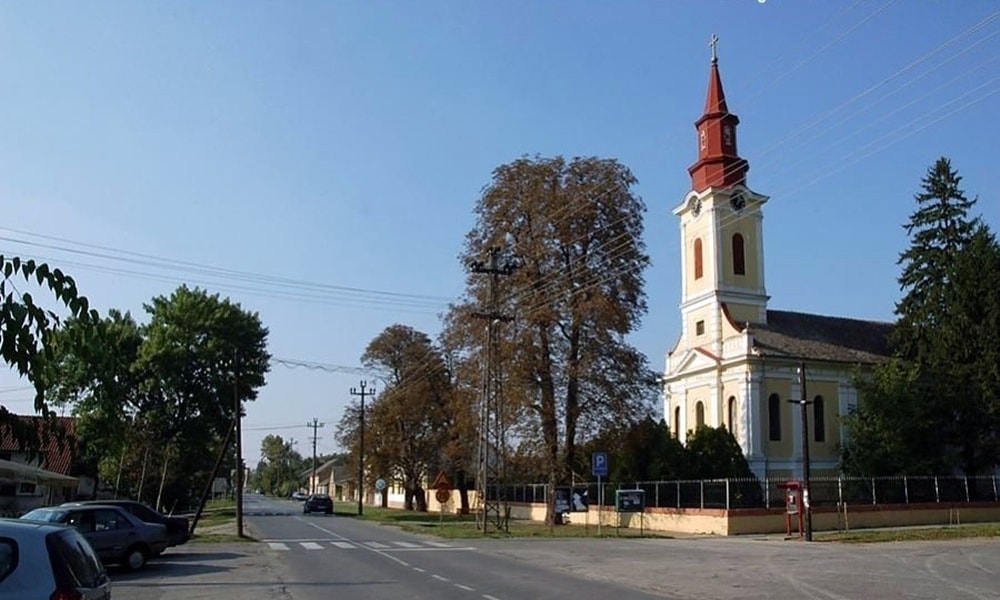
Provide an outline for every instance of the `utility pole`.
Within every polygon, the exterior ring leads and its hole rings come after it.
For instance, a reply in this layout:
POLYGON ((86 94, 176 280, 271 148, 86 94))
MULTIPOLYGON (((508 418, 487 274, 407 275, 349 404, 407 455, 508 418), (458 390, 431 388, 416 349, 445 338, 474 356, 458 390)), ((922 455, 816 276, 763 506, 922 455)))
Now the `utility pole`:
POLYGON ((810 467, 809 444, 808 415, 808 405, 813 403, 807 400, 806 383, 806 369, 805 362, 801 360, 798 370, 800 389, 800 399, 788 401, 800 405, 802 441, 803 479, 802 486, 803 500, 801 509, 805 512, 805 541, 812 541, 813 537, 812 532, 810 489, 810 467))
POLYGON ((497 531, 508 531, 505 481, 506 437, 500 361, 500 338, 499 323, 512 321, 512 317, 501 314, 499 310, 498 290, 499 276, 511 274, 517 266, 512 262, 500 263, 500 248, 492 247, 489 251, 489 263, 475 262, 470 266, 473 273, 489 274, 489 306, 487 312, 476 312, 473 316, 487 321, 485 363, 480 411, 479 453, 477 479, 477 502, 481 507, 481 515, 477 517, 477 522, 481 520, 483 535, 488 533, 491 521, 497 531), (496 491, 490 495, 490 488, 496 491))
POLYGON ((325 426, 325 423, 318 422, 318 420, 315 416, 312 423, 307 423, 308 426, 313 428, 312 451, 312 476, 310 484, 310 493, 316 493, 316 473, 317 463, 316 465, 317 458, 316 454, 318 435, 317 429, 325 426))
POLYGON ((365 417, 365 395, 374 396, 375 392, 374 386, 371 390, 366 390, 367 382, 363 380, 360 383, 360 391, 354 387, 350 389, 350 395, 360 396, 360 431, 359 456, 358 479, 357 485, 358 491, 358 514, 360 517, 363 513, 363 486, 364 470, 364 439, 365 417))
POLYGON ((239 392, 239 356, 238 351, 234 351, 233 374, 234 380, 233 384, 235 419, 236 476, 235 489, 237 534, 240 538, 244 537, 243 520, 243 482, 244 474, 243 469, 241 423, 242 417, 242 404, 239 392))

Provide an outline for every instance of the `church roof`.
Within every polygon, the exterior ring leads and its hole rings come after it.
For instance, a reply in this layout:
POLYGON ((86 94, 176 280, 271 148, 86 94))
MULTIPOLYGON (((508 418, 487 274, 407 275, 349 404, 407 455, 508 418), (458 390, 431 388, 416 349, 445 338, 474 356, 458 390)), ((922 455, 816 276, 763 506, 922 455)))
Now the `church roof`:
POLYGON ((851 363, 884 363, 891 355, 887 340, 893 323, 775 310, 767 310, 767 324, 752 324, 749 329, 753 337, 755 351, 764 356, 851 363))

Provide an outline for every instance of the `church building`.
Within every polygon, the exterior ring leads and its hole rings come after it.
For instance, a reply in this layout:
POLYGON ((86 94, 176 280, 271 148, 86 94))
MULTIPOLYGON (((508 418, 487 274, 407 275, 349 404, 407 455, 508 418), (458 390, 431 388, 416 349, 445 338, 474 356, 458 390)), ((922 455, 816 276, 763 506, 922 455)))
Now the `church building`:
POLYGON ((802 477, 804 435, 808 441, 809 461, 813 475, 831 475, 838 469, 840 445, 845 434, 839 418, 857 404, 857 391, 852 384, 853 374, 889 358, 887 339, 891 324, 886 323, 769 309, 765 280, 763 209, 769 198, 747 186, 748 161, 739 156, 737 142, 738 117, 728 110, 713 39, 712 56, 704 114, 696 121, 698 160, 690 167, 691 189, 673 211, 679 219, 682 263, 681 336, 667 356, 664 381, 664 416, 671 430, 683 442, 698 426, 725 427, 736 437, 757 477, 802 477), (803 380, 805 389, 807 432, 802 427, 803 380))

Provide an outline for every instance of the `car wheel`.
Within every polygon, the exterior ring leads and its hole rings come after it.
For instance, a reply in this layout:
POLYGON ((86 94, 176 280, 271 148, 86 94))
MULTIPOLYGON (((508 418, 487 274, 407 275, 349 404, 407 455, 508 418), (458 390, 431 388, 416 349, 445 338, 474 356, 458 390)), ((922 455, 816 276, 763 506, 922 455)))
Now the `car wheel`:
POLYGON ((147 556, 145 549, 139 545, 134 545, 127 550, 122 561, 122 566, 129 570, 137 570, 141 568, 146 564, 147 556))

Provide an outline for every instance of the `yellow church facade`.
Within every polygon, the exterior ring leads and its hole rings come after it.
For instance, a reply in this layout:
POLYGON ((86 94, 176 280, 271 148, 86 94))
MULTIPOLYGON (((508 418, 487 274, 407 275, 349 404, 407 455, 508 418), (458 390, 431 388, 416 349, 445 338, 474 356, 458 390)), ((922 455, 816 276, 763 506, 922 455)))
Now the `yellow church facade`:
POLYGON ((808 439, 809 461, 813 475, 833 474, 839 466, 839 449, 846 433, 840 419, 859 401, 852 376, 888 358, 888 323, 769 309, 765 282, 764 207, 769 197, 748 188, 746 176, 750 164, 738 155, 736 130, 740 120, 728 110, 716 59, 713 55, 704 115, 696 123, 699 160, 689 168, 693 188, 672 211, 680 221, 682 292, 680 307, 682 330, 678 341, 667 357, 664 378, 663 411, 671 431, 683 441, 700 426, 726 427, 739 443, 754 473, 760 478, 802 477, 804 436, 808 439), (808 431, 802 429, 803 380, 805 391, 808 431))

